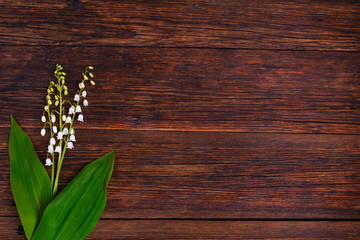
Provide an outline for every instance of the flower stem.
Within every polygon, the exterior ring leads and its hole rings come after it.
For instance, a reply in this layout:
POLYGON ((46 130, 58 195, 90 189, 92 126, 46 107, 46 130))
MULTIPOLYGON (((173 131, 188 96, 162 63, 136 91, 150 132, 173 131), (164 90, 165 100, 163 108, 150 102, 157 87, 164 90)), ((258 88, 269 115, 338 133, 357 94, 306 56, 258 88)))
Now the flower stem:
MULTIPOLYGON (((59 154, 57 166, 56 176, 55 181, 53 187, 53 195, 54 197, 57 193, 58 181, 61 167, 63 154, 62 155, 63 151, 62 150, 59 154)), ((59 132, 62 132, 62 90, 60 84, 60 79, 59 82, 59 94, 60 104, 59 121, 59 132)), ((60 149, 62 149, 62 138, 59 143, 60 149)))

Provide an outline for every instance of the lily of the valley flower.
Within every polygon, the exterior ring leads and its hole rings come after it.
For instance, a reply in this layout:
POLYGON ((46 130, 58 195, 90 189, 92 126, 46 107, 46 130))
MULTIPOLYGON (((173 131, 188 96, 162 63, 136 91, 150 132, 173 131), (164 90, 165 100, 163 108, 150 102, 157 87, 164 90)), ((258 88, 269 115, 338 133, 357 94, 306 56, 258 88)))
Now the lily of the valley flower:
POLYGON ((77 121, 84 122, 84 117, 82 113, 82 108, 88 106, 87 93, 85 90, 85 81, 89 80, 91 85, 95 85, 95 82, 89 78, 93 78, 93 74, 88 71, 94 67, 88 66, 83 74, 83 80, 78 85, 79 88, 73 98, 74 102, 67 101, 65 97, 68 93, 68 89, 65 84, 65 73, 61 71, 63 66, 57 65, 57 70, 54 72, 58 82, 51 81, 47 91, 48 92, 46 99, 47 105, 44 106, 44 112, 41 121, 45 124, 43 128, 40 132, 42 136, 46 135, 45 125, 49 125, 50 138, 48 148, 48 156, 45 162, 45 166, 52 166, 52 176, 51 180, 53 185, 53 194, 57 192, 58 175, 55 176, 54 166, 56 165, 56 171, 60 171, 62 162, 64 157, 65 149, 73 149, 76 141, 75 135, 75 131, 73 127, 73 118, 77 117, 77 121), (54 153, 59 153, 59 157, 57 164, 54 158, 54 153), (57 109, 52 109, 55 107, 60 107, 57 109), (83 100, 81 105, 79 102, 83 100), (54 99, 55 104, 52 103, 54 99))
POLYGON ((81 122, 85 121, 83 119, 83 115, 81 114, 79 115, 77 120, 81 122))
POLYGON ((75 135, 71 134, 73 135, 70 135, 70 139, 69 140, 73 142, 76 142, 75 135))
POLYGON ((56 146, 54 153, 55 152, 56 152, 60 154, 61 152, 61 147, 60 146, 56 146))
POLYGON ((45 166, 51 166, 52 164, 52 163, 51 159, 47 158, 46 161, 45 166))
POLYGON ((52 154, 54 151, 53 145, 48 145, 48 153, 52 154))
POLYGON ((56 143, 56 142, 55 138, 51 138, 50 141, 50 145, 55 145, 56 143))
POLYGON ((51 120, 53 124, 56 120, 56 119, 55 115, 51 115, 51 120))
POLYGON ((69 115, 66 119, 66 123, 71 123, 71 119, 72 120, 70 116, 69 115))
POLYGON ((74 147, 73 142, 68 142, 67 145, 68 150, 69 149, 73 149, 74 147))
POLYGON ((69 109, 69 113, 67 114, 71 115, 75 113, 75 109, 72 105, 69 109))
POLYGON ((57 136, 57 139, 60 140, 63 138, 63 133, 61 132, 59 132, 57 136))

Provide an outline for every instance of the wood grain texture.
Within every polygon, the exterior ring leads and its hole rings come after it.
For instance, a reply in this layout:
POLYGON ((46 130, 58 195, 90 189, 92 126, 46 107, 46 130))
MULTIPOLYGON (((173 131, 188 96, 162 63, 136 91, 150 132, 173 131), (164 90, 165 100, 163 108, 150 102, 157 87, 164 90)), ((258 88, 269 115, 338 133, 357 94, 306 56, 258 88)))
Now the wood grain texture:
POLYGON ((32 139, 41 160, 45 159, 47 138, 40 136, 42 108, 47 87, 56 63, 64 64, 71 96, 75 89, 83 68, 89 64, 95 67, 96 87, 87 87, 90 106, 84 109, 85 122, 76 125, 76 149, 67 152, 60 183, 60 190, 88 163, 112 150, 116 150, 115 168, 108 190, 108 203, 101 220, 88 239, 335 239, 359 239, 360 233, 360 2, 349 0, 302 0, 288 1, 240 0, 147 1, 85 0, 27 0, 12 1, 4 0, 0 2, 0 193, 0 239, 24 239, 9 183, 8 137, 11 113, 32 139))
MULTIPOLYGON (((255 218, 337 218, 360 219, 360 181, 359 174, 360 139, 358 135, 271 134, 251 134, 207 132, 125 131, 103 130, 77 130, 76 151, 69 151, 62 171, 61 186, 70 181, 80 169, 88 163, 112 149, 116 149, 116 158, 113 176, 108 187, 108 202, 103 217, 108 218, 139 218, 143 219, 160 218, 216 218, 220 219, 255 218)), ((8 165, 6 154, 6 128, 1 128, 1 154, 0 164, 2 175, 0 188, 2 192, 0 216, 16 216, 8 180, 8 165)), ((46 141, 35 129, 26 129, 31 136, 41 159, 45 159, 46 141)))
POLYGON ((325 50, 360 51, 360 6, 359 2, 350 0, 336 1, 329 0, 323 1, 302 0, 292 1, 279 0, 275 1, 252 0, 240 1, 229 0, 223 1, 212 0, 172 1, 145 1, 141 0, 131 1, 90 1, 86 0, 76 1, 1 1, 0 6, 1 10, 0 15, 0 45, 54 45, 123 46, 189 47, 268 49, 325 50))
MULTIPOLYGON (((0 47, 2 54, 0 76, 0 119, 6 119, 10 113, 23 118, 19 120, 22 126, 39 127, 47 86, 52 78, 55 63, 63 64, 67 73, 71 96, 77 87, 77 81, 84 66, 94 64, 96 87, 87 87, 90 106, 85 109, 85 120, 91 124, 80 125, 79 128, 98 128, 132 130, 222 131, 245 132, 323 133, 360 134, 360 72, 360 52, 336 52, 258 51, 223 49, 181 49, 137 48, 27 47, 0 47)), ((0 121, 0 127, 8 127, 6 121, 0 121)))
MULTIPOLYGON (((332 240, 357 239, 360 234, 360 222, 324 221, 244 221, 222 221, 160 220, 100 220, 95 229, 86 239, 105 239, 109 240, 132 239, 226 239, 239 239, 243 240, 264 239, 270 240, 289 239, 299 240, 324 239, 332 240)), ((0 217, 0 238, 3 240, 26 239, 20 226, 20 222, 18 218, 0 217)))

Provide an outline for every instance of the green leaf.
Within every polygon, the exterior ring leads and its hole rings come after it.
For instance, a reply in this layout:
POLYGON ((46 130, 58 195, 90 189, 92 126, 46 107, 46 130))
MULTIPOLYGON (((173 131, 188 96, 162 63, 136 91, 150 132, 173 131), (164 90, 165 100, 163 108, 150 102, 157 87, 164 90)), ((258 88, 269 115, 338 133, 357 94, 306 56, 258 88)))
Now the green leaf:
POLYGON ((95 227, 101 216, 106 204, 106 187, 110 179, 112 173, 114 161, 114 150, 106 155, 94 161, 86 166, 47 207, 41 220, 36 230, 32 239, 37 240, 52 239, 71 240, 84 239, 95 227))
POLYGON ((11 187, 19 215, 26 235, 28 239, 31 239, 34 231, 40 220, 45 209, 50 201, 52 200, 51 185, 49 177, 43 165, 38 158, 31 141, 27 134, 21 129, 12 116, 11 117, 11 128, 9 140, 10 173, 10 181, 11 187))

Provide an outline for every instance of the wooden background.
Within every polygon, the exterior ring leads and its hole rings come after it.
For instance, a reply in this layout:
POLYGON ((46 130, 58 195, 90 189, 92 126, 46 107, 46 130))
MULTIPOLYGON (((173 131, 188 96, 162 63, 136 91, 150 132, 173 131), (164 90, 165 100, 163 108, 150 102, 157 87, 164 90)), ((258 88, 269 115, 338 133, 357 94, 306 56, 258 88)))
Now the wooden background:
POLYGON ((332 0, 271 1, 257 0, 240 1, 234 0, 151 1, 132 0, 66 1, 0 0, 0 220, 0 239, 25 239, 13 200, 9 183, 8 138, 11 113, 30 136, 41 159, 45 159, 47 139, 40 136, 42 110, 49 81, 53 79, 53 71, 56 63, 62 64, 67 72, 70 92, 74 92, 84 66, 94 65, 96 87, 87 86, 89 105, 84 112, 85 122, 76 124, 77 137, 76 148, 67 153, 61 180, 61 189, 89 162, 113 149, 116 153, 115 169, 108 190, 108 202, 99 224, 87 239, 360 239, 360 5, 358 1, 332 0))

